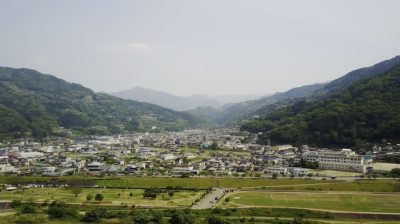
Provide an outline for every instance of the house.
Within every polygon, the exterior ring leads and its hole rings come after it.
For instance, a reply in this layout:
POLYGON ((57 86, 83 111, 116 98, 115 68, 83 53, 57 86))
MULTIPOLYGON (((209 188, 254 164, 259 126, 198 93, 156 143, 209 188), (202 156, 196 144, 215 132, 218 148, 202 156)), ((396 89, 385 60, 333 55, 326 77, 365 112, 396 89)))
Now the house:
POLYGON ((298 167, 288 167, 287 170, 291 175, 296 176, 305 176, 309 174, 309 169, 302 168, 298 167))
POLYGON ((105 170, 105 167, 103 163, 97 162, 93 162, 89 164, 88 163, 87 167, 89 171, 94 172, 100 172, 105 170))
POLYGON ((287 175, 288 173, 288 168, 286 167, 267 167, 264 171, 264 173, 271 174, 276 174, 287 175))
POLYGON ((198 170, 194 170, 192 165, 187 167, 176 167, 172 169, 172 173, 175 174, 198 174, 199 172, 198 170))

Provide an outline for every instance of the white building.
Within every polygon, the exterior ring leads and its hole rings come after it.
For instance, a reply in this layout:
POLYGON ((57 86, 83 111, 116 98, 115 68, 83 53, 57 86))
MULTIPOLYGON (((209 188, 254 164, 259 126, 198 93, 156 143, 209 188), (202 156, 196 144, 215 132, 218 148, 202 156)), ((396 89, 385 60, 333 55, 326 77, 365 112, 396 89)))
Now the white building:
POLYGON ((323 150, 316 152, 307 152, 303 153, 302 157, 307 161, 312 162, 318 162, 318 166, 320 169, 333 170, 346 171, 366 173, 368 167, 372 166, 372 159, 357 154, 350 149, 342 149, 341 151, 323 150))
POLYGON ((298 167, 289 167, 288 166, 287 171, 290 173, 294 176, 305 176, 309 174, 309 169, 302 168, 298 167))
POLYGON ((264 173, 271 174, 275 174, 273 173, 278 174, 284 175, 288 174, 288 170, 287 169, 289 168, 285 167, 267 167, 264 171, 264 173))
POLYGON ((198 174, 199 172, 198 170, 194 170, 193 167, 194 166, 189 166, 187 167, 176 167, 172 169, 172 173, 175 174, 180 174, 189 173, 198 174))
POLYGON ((93 172, 104 171, 105 169, 105 167, 103 163, 97 162, 92 162, 92 163, 87 165, 88 170, 93 172))

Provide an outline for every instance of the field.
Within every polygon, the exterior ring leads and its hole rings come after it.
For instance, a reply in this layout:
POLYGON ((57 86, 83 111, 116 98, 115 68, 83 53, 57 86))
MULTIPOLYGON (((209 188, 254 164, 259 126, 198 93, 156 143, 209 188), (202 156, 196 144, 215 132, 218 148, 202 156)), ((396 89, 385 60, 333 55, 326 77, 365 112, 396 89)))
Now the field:
POLYGON ((97 184, 102 187, 135 188, 164 187, 171 186, 176 187, 191 188, 204 189, 214 187, 237 188, 250 188, 259 187, 276 186, 297 185, 302 184, 329 183, 329 181, 312 180, 298 179, 279 179, 273 180, 269 179, 231 178, 151 178, 142 177, 138 178, 123 178, 111 180, 98 180, 97 184))
POLYGON ((168 207, 184 207, 191 206, 192 202, 198 198, 204 191, 190 191, 175 192, 172 198, 165 193, 159 194, 157 198, 153 200, 143 198, 143 194, 144 190, 136 189, 129 190, 119 189, 83 189, 81 193, 76 198, 70 189, 56 188, 30 188, 30 189, 14 191, 0 191, 0 200, 18 200, 38 202, 43 202, 47 200, 55 200, 70 203, 76 203, 78 204, 87 202, 86 197, 89 194, 93 196, 92 202, 94 202, 94 198, 95 194, 100 193, 105 197, 101 203, 102 205, 117 205, 126 204, 130 206, 133 204, 136 206, 168 207), (132 192, 133 196, 129 196, 132 192))
POLYGON ((400 168, 400 164, 388 163, 374 163, 373 165, 373 169, 375 170, 386 171, 390 171, 395 168, 400 168))
POLYGON ((350 177, 359 176, 363 173, 351 172, 342 171, 328 170, 310 170, 310 174, 311 172, 314 176, 325 177, 329 177, 333 176, 340 177, 350 177))
POLYGON ((362 212, 377 212, 400 213, 400 194, 380 194, 345 192, 347 193, 334 193, 326 192, 322 193, 300 192, 240 192, 229 195, 230 201, 226 206, 243 206, 245 207, 250 206, 283 207, 326 210, 347 211, 362 212))
POLYGON ((289 191, 294 190, 299 191, 297 190, 305 191, 303 190, 312 191, 353 191, 376 192, 400 192, 400 182, 392 180, 359 180, 361 181, 347 182, 325 183, 320 183, 313 185, 299 185, 295 186, 275 187, 274 186, 267 188, 273 190, 282 190, 289 191))

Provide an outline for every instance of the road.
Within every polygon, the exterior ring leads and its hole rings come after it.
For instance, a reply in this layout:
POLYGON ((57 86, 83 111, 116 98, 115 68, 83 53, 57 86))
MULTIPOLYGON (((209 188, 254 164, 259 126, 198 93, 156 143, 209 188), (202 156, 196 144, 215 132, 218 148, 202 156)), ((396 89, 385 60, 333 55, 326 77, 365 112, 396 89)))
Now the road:
POLYGON ((215 188, 209 193, 201 200, 196 204, 192 206, 192 209, 204 209, 213 208, 211 207, 217 203, 218 202, 214 199, 217 198, 221 198, 224 194, 225 189, 223 188, 215 188))

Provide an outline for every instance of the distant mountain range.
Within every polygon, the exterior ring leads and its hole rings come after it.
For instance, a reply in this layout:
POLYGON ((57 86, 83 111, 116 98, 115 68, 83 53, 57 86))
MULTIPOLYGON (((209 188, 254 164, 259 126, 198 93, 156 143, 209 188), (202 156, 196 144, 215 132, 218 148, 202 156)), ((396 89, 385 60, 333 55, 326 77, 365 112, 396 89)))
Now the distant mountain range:
POLYGON ((181 97, 159 91, 137 87, 111 95, 95 92, 78 84, 70 83, 50 75, 45 75, 33 70, 0 67, 0 138, 11 138, 27 136, 42 138, 49 134, 64 135, 66 130, 79 134, 110 134, 137 131, 172 131, 181 130, 187 127, 207 127, 218 124, 237 123, 241 125, 243 130, 254 132, 263 132, 260 142, 270 139, 274 142, 299 144, 308 143, 329 146, 337 145, 348 146, 357 146, 384 139, 398 139, 400 123, 399 93, 400 55, 369 67, 358 69, 328 83, 321 83, 297 87, 284 92, 262 97, 258 99, 251 99, 255 96, 224 96, 212 97, 204 95, 196 95, 188 97, 181 97), (137 99, 127 100, 119 97, 137 99), (186 110, 181 113, 175 110, 186 110))
POLYGON ((304 144, 311 144, 324 147, 350 147, 363 148, 382 141, 400 141, 400 56, 382 62, 370 67, 355 70, 338 79, 323 85, 310 94, 300 97, 284 99, 278 102, 267 105, 254 112, 259 118, 251 119, 242 124, 242 129, 256 133, 264 132, 259 141, 265 143, 270 139, 273 144, 288 143, 299 145, 304 144))
POLYGON ((216 109, 226 104, 231 103, 236 103, 248 100, 258 98, 254 95, 227 95, 211 96, 199 94, 186 97, 178 96, 166 92, 145 88, 139 87, 135 87, 131 89, 118 92, 110 93, 111 95, 127 99, 135 100, 141 102, 145 102, 150 103, 171 109, 179 111, 183 111, 190 110, 194 109, 198 107, 212 107, 216 109))
POLYGON ((129 100, 125 100, 117 97, 95 92, 78 84, 70 83, 50 75, 46 75, 30 69, 19 69, 4 67, 0 67, 0 138, 8 138, 28 136, 42 138, 49 134, 66 134, 59 127, 63 127, 76 133, 87 134, 107 134, 122 133, 126 131, 148 131, 181 130, 187 127, 196 127, 202 124, 202 121, 187 113, 175 111, 151 104, 129 100))

